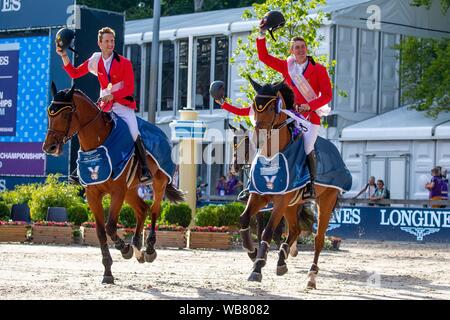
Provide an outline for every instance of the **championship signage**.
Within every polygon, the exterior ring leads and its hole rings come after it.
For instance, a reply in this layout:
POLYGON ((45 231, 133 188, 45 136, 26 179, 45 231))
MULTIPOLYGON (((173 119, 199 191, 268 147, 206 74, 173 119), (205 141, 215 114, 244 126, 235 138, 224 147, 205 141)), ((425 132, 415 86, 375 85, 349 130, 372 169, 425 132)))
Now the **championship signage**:
POLYGON ((42 150, 42 143, 0 143, 0 176, 7 176, 11 175, 16 176, 42 176, 45 172, 45 155, 42 150))
POLYGON ((17 100, 18 74, 19 52, 19 45, 15 42, 10 44, 0 44, 0 136, 15 136, 16 132, 17 100))
POLYGON ((450 209, 446 208, 416 208, 394 207, 342 207, 335 210, 331 219, 327 230, 327 234, 352 239, 365 239, 391 241, 446 242, 450 244, 450 209))

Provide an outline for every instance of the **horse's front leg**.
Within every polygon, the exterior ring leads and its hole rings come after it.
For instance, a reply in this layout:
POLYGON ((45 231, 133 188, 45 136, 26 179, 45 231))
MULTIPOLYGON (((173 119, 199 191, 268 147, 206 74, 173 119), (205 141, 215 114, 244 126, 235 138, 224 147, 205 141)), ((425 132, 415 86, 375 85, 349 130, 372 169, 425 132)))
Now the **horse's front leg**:
POLYGON ((277 267, 276 274, 280 276, 285 274, 288 270, 286 262, 288 258, 290 250, 292 246, 297 240, 300 231, 297 220, 297 206, 287 207, 285 216, 288 224, 289 229, 289 233, 286 242, 282 243, 280 247, 279 254, 279 258, 277 263, 277 267))
MULTIPOLYGON (((242 240, 242 245, 245 251, 246 250, 248 255, 253 262, 256 258, 257 254, 257 249, 254 247, 250 229, 250 221, 251 217, 259 212, 266 205, 268 201, 263 197, 255 194, 251 194, 246 207, 240 217, 240 233, 242 240)), ((260 227, 258 222, 258 228, 260 227)))
POLYGON ((94 214, 96 223, 96 231, 99 242, 102 255, 102 263, 104 266, 104 271, 102 283, 110 284, 114 284, 114 278, 111 271, 111 267, 113 262, 108 247, 105 226, 103 209, 101 201, 101 195, 97 192, 88 187, 86 193, 87 198, 90 209, 94 214))
POLYGON ((108 219, 106 225, 106 232, 111 239, 115 243, 115 248, 121 251, 123 257, 127 259, 131 258, 130 254, 130 250, 132 249, 130 245, 125 243, 124 240, 119 237, 117 233, 117 227, 118 217, 125 198, 125 193, 121 191, 119 192, 115 192, 111 194, 111 202, 110 206, 108 219))
POLYGON ((272 239, 275 227, 280 223, 283 213, 286 210, 287 206, 286 202, 278 197, 277 198, 278 202, 274 200, 274 207, 271 216, 267 225, 263 232, 262 237, 254 264, 252 272, 248 279, 250 281, 256 281, 261 282, 262 278, 262 268, 265 266, 267 258, 267 254, 270 248, 270 243, 272 239))

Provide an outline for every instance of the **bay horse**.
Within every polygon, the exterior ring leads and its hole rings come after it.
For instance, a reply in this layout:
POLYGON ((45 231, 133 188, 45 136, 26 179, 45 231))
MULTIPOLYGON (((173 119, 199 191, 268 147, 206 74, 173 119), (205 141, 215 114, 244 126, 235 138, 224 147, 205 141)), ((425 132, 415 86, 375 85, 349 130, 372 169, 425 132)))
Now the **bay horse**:
MULTIPOLYGON (((251 193, 244 211, 240 216, 241 236, 243 240, 243 248, 247 250, 249 256, 254 262, 253 269, 248 280, 261 282, 262 278, 262 269, 265 265, 274 230, 284 216, 288 225, 288 236, 286 240, 280 247, 276 271, 276 275, 284 275, 288 270, 286 261, 290 253, 295 256, 295 250, 291 250, 292 245, 296 242, 300 232, 298 217, 303 201, 301 196, 303 190, 299 189, 282 194, 265 194, 251 193), (273 202, 273 209, 269 220, 263 231, 259 248, 254 247, 250 232, 250 219, 269 203, 273 202)), ((279 110, 280 106, 278 102, 282 102, 281 108, 292 108, 294 103, 294 96, 292 90, 283 82, 276 84, 270 84, 260 85, 250 78, 249 79, 256 92, 255 100, 252 106, 255 116, 256 125, 255 130, 261 155, 269 158, 285 148, 291 140, 291 133, 289 129, 287 115, 279 110), (271 144, 274 139, 275 132, 278 138, 278 150, 271 150, 271 144), (265 139, 261 144, 260 137, 265 139)), ((319 270, 318 261, 320 253, 324 245, 325 235, 332 213, 337 203, 340 190, 335 188, 322 186, 316 183, 316 200, 318 213, 317 224, 317 232, 314 239, 314 259, 307 276, 307 289, 316 289, 316 278, 319 270)))
MULTIPOLYGON (((152 175, 153 203, 150 208, 139 196, 137 191, 141 170, 137 169, 133 179, 128 174, 134 165, 132 160, 128 162, 122 174, 114 181, 111 177, 103 183, 86 186, 86 195, 89 206, 95 217, 97 235, 99 240, 104 270, 102 283, 114 284, 114 279, 111 270, 112 261, 107 242, 107 234, 125 259, 131 259, 134 253, 137 260, 141 263, 154 261, 157 255, 154 246, 156 239, 156 220, 160 212, 160 205, 164 195, 172 202, 180 202, 184 200, 184 196, 182 192, 169 183, 169 179, 159 168, 154 159, 147 154, 147 162, 152 175), (134 210, 137 223, 131 245, 124 242, 117 234, 118 215, 125 200, 134 210), (142 233, 146 216, 149 209, 151 213, 152 227, 146 241, 146 248, 142 251, 142 233), (107 193, 112 197, 106 224, 102 204, 102 199, 107 193)), ((52 156, 60 156, 63 151, 63 145, 76 135, 78 136, 81 151, 87 151, 94 150, 102 145, 111 132, 113 126, 110 116, 102 111, 81 91, 73 87, 58 92, 54 83, 52 81, 51 90, 53 100, 47 110, 48 114, 48 129, 43 146, 43 151, 52 156)))

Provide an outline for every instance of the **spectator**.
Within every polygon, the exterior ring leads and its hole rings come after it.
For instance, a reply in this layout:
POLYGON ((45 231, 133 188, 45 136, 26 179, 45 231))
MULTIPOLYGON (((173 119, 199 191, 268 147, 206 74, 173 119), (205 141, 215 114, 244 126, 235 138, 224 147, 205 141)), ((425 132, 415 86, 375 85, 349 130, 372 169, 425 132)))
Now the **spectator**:
MULTIPOLYGON (((448 200, 448 186, 447 171, 448 170, 444 169, 441 174, 442 179, 441 194, 443 200, 448 200)), ((443 204, 442 208, 446 208, 445 204, 444 206, 443 204)))
MULTIPOLYGON (((385 185, 383 180, 379 179, 378 181, 377 179, 377 187, 375 191, 373 196, 370 197, 371 200, 375 200, 376 201, 390 198, 389 191, 386 187, 385 189, 385 185)), ((386 205, 380 204, 376 204, 380 206, 384 206, 386 205)))
MULTIPOLYGON (((368 180, 368 182, 364 187, 353 199, 357 199, 361 194, 365 194, 364 195, 363 199, 369 199, 374 196, 374 194, 376 189, 375 178, 374 176, 370 176, 368 180)), ((373 206, 375 204, 369 203, 369 206, 373 206)))
MULTIPOLYGON (((429 192, 429 199, 432 200, 443 200, 442 194, 442 190, 444 189, 444 193, 447 186, 443 179, 441 171, 441 167, 436 167, 431 170, 431 172, 432 178, 430 182, 426 184, 425 183, 425 188, 430 191, 429 192)), ((442 206, 440 205, 432 205, 432 208, 439 208, 442 206)), ((447 191, 447 196, 448 194, 448 189, 447 191)))
POLYGON ((221 176, 217 184, 216 189, 217 191, 217 195, 222 196, 226 195, 227 185, 226 177, 225 176, 221 176))
POLYGON ((242 182, 239 181, 236 176, 234 176, 232 172, 229 172, 228 175, 228 179, 226 183, 226 195, 237 195, 240 187, 243 185, 242 182))

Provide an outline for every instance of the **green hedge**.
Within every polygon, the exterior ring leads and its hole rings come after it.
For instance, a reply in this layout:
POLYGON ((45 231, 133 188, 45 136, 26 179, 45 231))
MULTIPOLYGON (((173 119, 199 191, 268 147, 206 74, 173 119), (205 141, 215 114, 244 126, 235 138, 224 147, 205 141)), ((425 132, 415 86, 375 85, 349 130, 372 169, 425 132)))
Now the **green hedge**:
POLYGON ((166 204, 162 210, 161 221, 164 224, 173 225, 173 224, 185 227, 188 227, 191 221, 192 217, 192 211, 189 206, 185 203, 178 204, 166 204))
POLYGON ((0 201, 0 220, 5 221, 11 220, 10 219, 10 209, 8 205, 3 201, 0 201))
POLYGON ((224 226, 239 226, 239 219, 241 215, 245 208, 243 204, 237 202, 233 202, 225 205, 210 205, 197 209, 195 220, 195 224, 198 226, 215 226, 219 227, 224 226))

